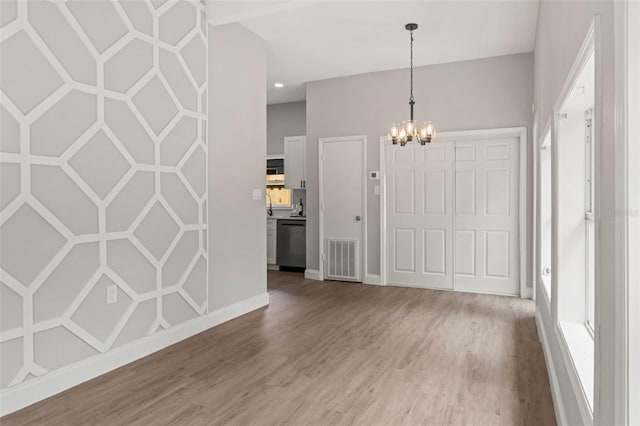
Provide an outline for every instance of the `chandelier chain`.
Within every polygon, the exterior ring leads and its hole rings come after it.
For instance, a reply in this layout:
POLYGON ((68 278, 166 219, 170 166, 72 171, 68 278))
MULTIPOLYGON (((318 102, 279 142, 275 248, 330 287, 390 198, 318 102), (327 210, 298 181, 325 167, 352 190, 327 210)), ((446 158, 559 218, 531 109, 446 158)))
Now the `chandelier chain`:
POLYGON ((414 42, 413 31, 412 29, 410 32, 411 43, 410 52, 410 101, 412 102, 414 101, 413 90, 413 46, 414 42))

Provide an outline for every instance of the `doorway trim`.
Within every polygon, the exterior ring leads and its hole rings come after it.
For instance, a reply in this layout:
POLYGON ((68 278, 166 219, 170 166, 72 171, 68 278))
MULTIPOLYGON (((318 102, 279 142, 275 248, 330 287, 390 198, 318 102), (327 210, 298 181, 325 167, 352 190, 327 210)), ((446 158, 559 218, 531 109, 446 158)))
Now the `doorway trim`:
MULTIPOLYGON (((527 229, 528 179, 527 166, 528 162, 527 139, 527 127, 513 127, 511 128, 502 128, 458 131, 440 132, 433 143, 437 144, 439 140, 457 140, 484 139, 495 136, 506 137, 519 137, 519 228, 519 236, 520 298, 532 298, 534 289, 527 287, 527 270, 528 236, 527 229)), ((388 285, 387 278, 387 252, 386 248, 387 238, 387 229, 386 206, 387 202, 386 185, 387 177, 385 159, 385 147, 391 143, 387 136, 380 136, 380 181, 381 191, 380 214, 380 257, 381 285, 388 285)))
POLYGON ((323 183, 324 173, 323 168, 324 164, 323 152, 325 143, 331 143, 358 140, 361 140, 362 158, 362 182, 362 219, 361 223, 362 231, 362 248, 360 252, 360 279, 364 283, 367 273, 367 243, 368 245, 367 230, 367 153, 366 149, 367 135, 357 135, 353 136, 331 137, 318 138, 318 186, 319 202, 318 206, 319 214, 319 248, 318 277, 320 281, 324 281, 325 277, 324 256, 324 211, 323 207, 324 197, 324 187, 323 183))

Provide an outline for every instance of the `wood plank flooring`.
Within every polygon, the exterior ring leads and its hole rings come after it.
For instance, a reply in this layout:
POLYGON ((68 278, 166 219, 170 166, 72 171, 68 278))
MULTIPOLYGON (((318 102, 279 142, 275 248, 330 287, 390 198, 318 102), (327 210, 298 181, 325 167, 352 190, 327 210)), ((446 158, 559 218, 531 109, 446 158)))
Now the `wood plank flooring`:
POLYGON ((270 306, 207 331, 119 369, 1 419, 2 426, 25 425, 179 425, 269 425, 273 424, 314 425, 354 424, 367 425, 555 425, 547 373, 534 322, 534 303, 514 298, 343 283, 304 280, 301 273, 268 272, 270 306))

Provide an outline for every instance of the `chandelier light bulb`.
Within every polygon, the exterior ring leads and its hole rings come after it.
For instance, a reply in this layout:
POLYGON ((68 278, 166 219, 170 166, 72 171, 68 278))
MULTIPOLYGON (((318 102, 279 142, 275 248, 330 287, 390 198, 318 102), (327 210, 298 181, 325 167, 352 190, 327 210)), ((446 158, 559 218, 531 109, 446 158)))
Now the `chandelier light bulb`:
POLYGON ((429 140, 436 137, 436 131, 433 122, 430 121, 426 123, 426 128, 427 138, 429 138, 429 140))
POLYGON ((397 144, 399 136, 399 128, 397 124, 393 124, 389 130, 388 135, 389 139, 391 140, 393 144, 397 144))
POLYGON ((430 143, 433 138, 435 138, 435 129, 433 124, 430 120, 429 122, 423 122, 418 129, 417 133, 419 142, 423 145, 426 143, 430 143))
POLYGON ((406 144, 407 140, 407 134, 405 126, 401 126, 399 130, 398 139, 400 142, 403 147, 406 144))
POLYGON ((405 122, 405 127, 408 141, 412 141, 413 138, 416 133, 415 123, 413 120, 409 120, 405 122))

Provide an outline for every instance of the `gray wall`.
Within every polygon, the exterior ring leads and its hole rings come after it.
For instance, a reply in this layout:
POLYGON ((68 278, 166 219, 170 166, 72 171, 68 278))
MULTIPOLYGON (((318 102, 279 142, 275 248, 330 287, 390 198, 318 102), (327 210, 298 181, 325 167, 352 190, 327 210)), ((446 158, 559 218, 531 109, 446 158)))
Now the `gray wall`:
POLYGON ((207 84, 206 65, 206 29, 204 9, 199 1, 175 3, 152 15, 153 5, 111 2, 21 2, 2 0, 2 27, 17 29, 1 40, 3 98, 0 118, 2 131, 0 262, 1 270, 1 387, 20 386, 31 377, 46 378, 52 372, 206 314, 208 308, 206 285, 207 256, 206 243, 206 143, 203 131, 207 118, 202 101, 207 84), (106 304, 106 288, 115 285, 118 303, 106 304), (154 20, 159 29, 154 35, 154 20))
POLYGON ((238 24, 210 27, 209 38, 210 89, 209 96, 210 113, 209 134, 209 188, 211 203, 209 208, 210 276, 209 289, 211 309, 216 309, 266 292, 266 225, 264 204, 266 141, 266 47, 262 39, 238 24), (261 200, 252 200, 252 189, 259 189, 263 195, 261 200))
MULTIPOLYGON (((416 119, 433 120, 439 131, 451 131, 506 127, 525 126, 530 129, 532 121, 531 107, 533 100, 533 54, 514 55, 416 68, 414 74, 416 105, 416 119)), ((369 171, 379 169, 379 137, 385 135, 390 124, 408 118, 408 70, 395 70, 313 82, 307 84, 307 202, 308 206, 307 233, 307 268, 318 269, 318 173, 317 142, 320 137, 346 136, 363 134, 367 136, 367 167, 369 171)), ((367 181, 368 216, 368 274, 379 274, 380 268, 379 250, 380 236, 379 196, 374 194, 374 186, 378 181, 367 181)))
POLYGON ((267 154, 284 154, 284 149, 283 143, 284 137, 293 136, 300 136, 306 134, 306 102, 303 101, 299 102, 293 102, 267 105, 267 154))
MULTIPOLYGON (((613 285, 615 266, 615 216, 603 212, 612 212, 615 206, 614 192, 614 140, 615 136, 614 79, 614 31, 613 2, 590 1, 570 2, 542 1, 539 10, 535 55, 535 101, 537 112, 538 128, 542 130, 551 119, 554 105, 586 35, 594 15, 599 15, 601 28, 601 79, 602 107, 595 117, 600 133, 599 145, 596 149, 600 155, 600 179, 596 178, 596 212, 602 212, 598 219, 600 245, 595 249, 599 267, 596 278, 596 363, 597 367, 595 381, 595 424, 605 425, 616 424, 614 419, 615 341, 615 289, 613 285)), ((561 355, 559 343, 554 329, 555 325, 543 298, 537 298, 537 308, 549 339, 550 350, 557 370, 560 389, 569 424, 581 424, 576 399, 566 373, 566 366, 561 355)))

